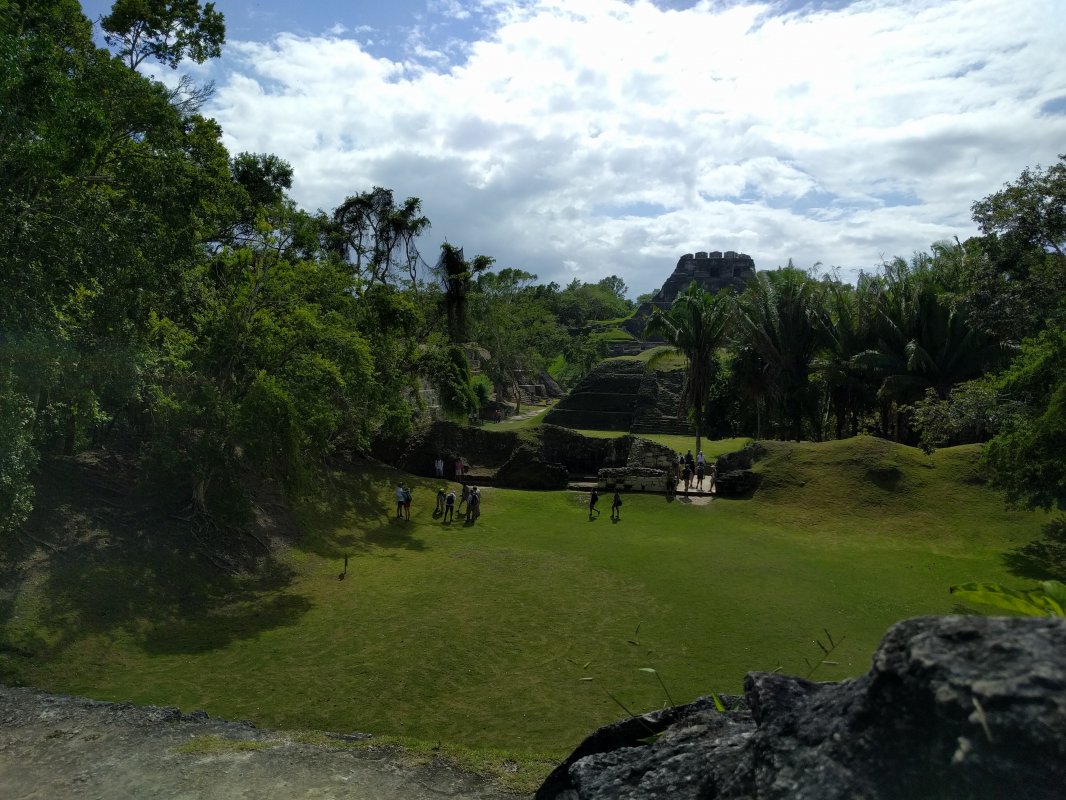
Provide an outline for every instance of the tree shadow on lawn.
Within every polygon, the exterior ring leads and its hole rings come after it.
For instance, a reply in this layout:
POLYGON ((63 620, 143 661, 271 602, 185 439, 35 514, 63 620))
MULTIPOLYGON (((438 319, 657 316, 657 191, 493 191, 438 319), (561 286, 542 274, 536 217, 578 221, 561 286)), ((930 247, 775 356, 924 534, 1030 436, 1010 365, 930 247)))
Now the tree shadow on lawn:
POLYGON ((1053 580, 1066 581, 1066 517, 1058 517, 1043 525, 1043 538, 1011 550, 1002 556, 1003 564, 1012 574, 1032 580, 1043 581, 1053 580))
POLYGON ((55 636, 43 657, 52 658, 85 637, 124 633, 150 653, 196 653, 211 650, 280 626, 293 624, 312 607, 308 598, 286 591, 293 579, 292 569, 268 560, 252 575, 226 572, 172 538, 140 531, 135 539, 117 547, 103 538, 79 544, 54 556, 40 594, 43 605, 40 615, 41 626, 55 636))
MULTIPOLYGON (((385 501, 383 487, 386 483, 394 488, 397 473, 387 473, 382 469, 368 468, 364 470, 352 469, 342 472, 324 484, 314 498, 300 508, 302 535, 294 544, 297 549, 328 559, 342 559, 346 556, 368 554, 377 548, 395 548, 419 551, 426 550, 426 543, 413 535, 417 525, 416 520, 398 520, 395 515, 395 504, 385 501)), ((429 480, 412 480, 416 500, 433 500, 429 480)))
POLYGON ((291 567, 277 560, 252 527, 242 532, 209 532, 197 526, 197 521, 175 517, 168 503, 131 489, 123 494, 104 494, 92 488, 93 473, 69 463, 63 470, 44 476, 38 487, 38 503, 25 532, 38 547, 35 553, 20 560, 19 568, 27 577, 18 586, 9 580, 0 613, 11 614, 21 594, 29 591, 34 617, 14 633, 0 637, 9 646, 32 656, 15 665, 13 672, 58 659, 64 651, 93 636, 124 637, 151 653, 203 652, 281 625, 293 624, 311 607, 310 600, 290 591, 295 574, 291 567))

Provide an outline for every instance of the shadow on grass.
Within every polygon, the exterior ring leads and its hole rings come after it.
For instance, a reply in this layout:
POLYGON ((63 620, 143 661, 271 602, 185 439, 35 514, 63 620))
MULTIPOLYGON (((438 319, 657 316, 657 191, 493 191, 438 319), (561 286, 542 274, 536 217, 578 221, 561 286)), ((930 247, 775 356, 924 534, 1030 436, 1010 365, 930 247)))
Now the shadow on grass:
POLYGON ((892 466, 890 467, 884 467, 874 468, 867 470, 867 478, 873 483, 880 488, 887 491, 894 491, 899 488, 903 478, 903 473, 898 467, 892 466))
POLYGON ((286 591, 294 578, 291 569, 265 558, 253 574, 236 574, 221 569, 197 550, 192 541, 162 534, 158 529, 125 536, 121 546, 104 537, 68 548, 53 558, 42 589, 41 625, 55 636, 48 649, 53 656, 87 636, 125 632, 150 653, 195 653, 214 649, 282 625, 294 624, 311 606, 306 598, 286 591))
POLYGON ((275 558, 251 527, 242 532, 210 532, 172 514, 168 503, 132 488, 135 479, 123 473, 116 477, 89 464, 68 463, 44 475, 38 487, 37 506, 24 532, 41 546, 34 558, 22 561, 21 568, 33 578, 19 585, 5 581, 0 613, 9 624, 13 608, 32 609, 15 631, 5 624, 0 643, 17 655, 4 677, 17 679, 40 665, 60 660, 65 651, 92 637, 123 637, 152 653, 192 653, 213 649, 282 625, 294 624, 311 607, 308 599, 291 591, 295 572, 275 558), (126 491, 100 491, 102 480, 131 487, 126 491))
POLYGON ((1066 581, 1066 517, 1057 517, 1044 525, 1042 530, 1043 538, 1009 551, 1002 556, 1003 564, 1012 574, 1032 580, 1043 581, 1051 580, 1066 581))
MULTIPOLYGON (((416 522, 396 519, 391 493, 398 473, 375 465, 364 464, 336 473, 312 500, 302 505, 300 511, 302 535, 294 545, 297 549, 329 559, 335 559, 369 553, 380 548, 419 551, 427 549, 425 543, 413 535, 417 526, 416 522)), ((439 483, 439 479, 415 479, 409 482, 413 485, 416 505, 419 501, 432 501, 435 493, 429 488, 439 483)))

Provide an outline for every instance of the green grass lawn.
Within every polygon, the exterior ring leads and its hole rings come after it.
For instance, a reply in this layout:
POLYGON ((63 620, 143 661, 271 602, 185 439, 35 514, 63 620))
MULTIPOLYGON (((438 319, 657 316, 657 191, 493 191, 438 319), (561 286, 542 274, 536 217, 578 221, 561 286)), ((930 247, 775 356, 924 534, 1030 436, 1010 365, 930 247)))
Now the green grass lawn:
POLYGON ((0 597, 8 624, 0 641, 0 674, 50 690, 114 700, 177 706, 278 728, 370 732, 409 741, 463 748, 481 757, 487 769, 513 758, 521 765, 515 784, 528 788, 595 727, 624 715, 608 692, 637 713, 669 702, 648 666, 659 671, 674 703, 712 691, 740 692, 745 671, 779 669, 803 675, 822 653, 814 642, 827 629, 842 644, 814 677, 825 680, 861 674, 888 625, 909 616, 953 612, 948 585, 977 579, 1027 584, 1007 570, 1004 555, 1038 536, 1044 514, 1005 511, 1000 496, 981 485, 974 447, 944 449, 933 456, 878 440, 861 438, 821 444, 769 443, 762 487, 753 499, 698 506, 657 496, 626 496, 621 522, 587 517, 587 494, 487 489, 477 525, 443 524, 432 516, 434 481, 415 479, 412 521, 395 521, 391 501, 392 470, 372 466, 338 477, 327 497, 298 510, 302 537, 273 573, 250 581, 225 578, 193 554, 194 543, 168 550, 153 545, 152 531, 120 548, 102 533, 90 557, 39 562, 0 597), (345 554, 350 557, 347 577, 339 580, 345 554))

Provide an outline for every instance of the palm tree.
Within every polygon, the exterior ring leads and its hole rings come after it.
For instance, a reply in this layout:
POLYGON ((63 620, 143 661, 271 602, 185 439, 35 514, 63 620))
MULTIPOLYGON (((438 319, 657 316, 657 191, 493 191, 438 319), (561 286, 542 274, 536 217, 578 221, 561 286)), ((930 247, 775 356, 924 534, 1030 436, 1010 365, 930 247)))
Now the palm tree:
MULTIPOLYGON (((862 354, 858 360, 880 378, 879 397, 886 406, 893 405, 897 408, 920 399, 931 388, 942 401, 957 383, 980 376, 1002 353, 1001 345, 989 335, 969 323, 965 308, 957 304, 946 294, 934 260, 919 253, 909 266, 902 258, 887 264, 881 283, 876 327, 878 343, 877 348, 862 354)), ((897 420, 896 435, 900 439, 900 426, 897 420)))
POLYGON ((856 286, 836 280, 827 281, 824 301, 816 314, 822 337, 821 353, 812 364, 821 375, 827 390, 829 407, 835 418, 835 434, 837 439, 843 438, 846 430, 852 437, 857 433, 859 414, 875 405, 874 391, 858 356, 874 347, 873 329, 876 310, 875 282, 869 275, 861 274, 856 286))
POLYGON ((680 398, 680 410, 686 413, 690 408, 694 413, 697 453, 701 448, 701 436, 703 416, 716 366, 714 355, 723 340, 731 314, 731 303, 726 295, 716 295, 703 290, 693 281, 686 290, 677 296, 669 311, 655 310, 646 327, 645 337, 659 335, 686 358, 686 375, 680 398))
POLYGON ((811 363, 820 343, 819 331, 814 323, 814 313, 818 303, 818 284, 804 272, 792 266, 791 261, 787 267, 774 271, 757 273, 737 302, 736 320, 740 329, 741 343, 749 345, 765 362, 772 397, 778 397, 789 426, 790 437, 798 440, 802 437, 804 416, 811 416, 812 404, 810 381, 811 363))

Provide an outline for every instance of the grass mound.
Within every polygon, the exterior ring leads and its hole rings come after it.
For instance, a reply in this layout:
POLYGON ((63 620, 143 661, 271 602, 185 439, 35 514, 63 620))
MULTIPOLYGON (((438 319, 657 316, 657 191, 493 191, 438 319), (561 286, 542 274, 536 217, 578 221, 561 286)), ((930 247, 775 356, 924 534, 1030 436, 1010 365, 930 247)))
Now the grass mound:
POLYGON ((886 627, 904 617, 955 610, 947 586, 975 580, 1021 582, 1009 572, 1009 554, 1038 536, 1045 515, 1005 511, 1000 496, 981 485, 974 447, 943 450, 933 456, 870 438, 819 444, 767 443, 762 489, 749 501, 718 500, 704 507, 654 496, 626 496, 620 523, 588 514, 588 494, 486 489, 478 522, 444 524, 432 511, 438 481, 408 477, 372 464, 337 476, 318 499, 296 510, 297 537, 289 549, 275 552, 270 577, 232 575, 201 554, 194 536, 133 516, 114 517, 84 493, 52 494, 41 514, 78 515, 78 527, 38 526, 33 533, 47 548, 8 548, 0 594, 0 677, 54 691, 192 709, 281 729, 371 732, 391 740, 451 748, 485 771, 498 770, 517 786, 530 787, 592 728, 623 715, 612 696, 637 712, 668 702, 651 666, 677 703, 710 691, 738 692, 745 671, 782 669, 803 675, 822 654, 814 642, 826 628, 842 644, 814 676, 824 680, 860 674, 886 627), (411 521, 396 521, 391 492, 397 478, 409 480, 415 492, 411 521))

